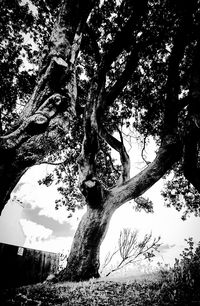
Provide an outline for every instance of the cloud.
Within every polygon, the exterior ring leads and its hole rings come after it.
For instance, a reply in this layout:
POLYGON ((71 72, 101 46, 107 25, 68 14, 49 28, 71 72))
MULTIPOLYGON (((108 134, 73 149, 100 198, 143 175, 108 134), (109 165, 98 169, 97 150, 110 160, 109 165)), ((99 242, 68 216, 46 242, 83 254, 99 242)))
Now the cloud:
POLYGON ((69 218, 70 213, 66 208, 65 206, 59 207, 58 211, 57 209, 56 211, 55 206, 53 203, 53 205, 49 205, 44 207, 40 210, 39 215, 43 215, 52 219, 59 222, 60 223, 65 223, 69 218))
POLYGON ((53 219, 52 217, 44 215, 43 212, 41 215, 41 211, 42 211, 40 207, 35 207, 34 209, 26 208, 23 209, 22 214, 22 218, 29 220, 34 223, 39 224, 46 228, 50 229, 52 231, 52 235, 56 237, 65 236, 65 237, 72 236, 73 236, 74 232, 69 222, 65 222, 61 223, 60 222, 53 219))
POLYGON ((38 240, 43 240, 47 239, 51 236, 53 231, 51 229, 47 228, 44 226, 31 221, 26 219, 21 219, 20 222, 21 225, 24 233, 27 238, 31 241, 38 240))
POLYGON ((21 219, 20 222, 21 225, 25 236, 26 236, 26 239, 24 243, 24 247, 40 250, 58 253, 63 253, 68 254, 72 243, 73 237, 65 237, 59 236, 61 237, 54 236, 53 231, 50 229, 42 225, 26 219, 21 219))
POLYGON ((34 245, 32 243, 32 247, 34 246, 34 248, 41 250, 58 253, 69 254, 69 253, 73 238, 71 237, 55 237, 51 236, 49 239, 42 241, 38 241, 34 243, 34 245))
POLYGON ((55 184, 53 184, 49 187, 42 185, 38 185, 38 180, 43 176, 45 176, 45 173, 48 174, 46 167, 41 167, 35 166, 30 169, 24 176, 20 181, 14 195, 14 200, 16 201, 25 208, 33 208, 40 207, 41 211, 40 210, 40 215, 44 215, 62 223, 66 222, 67 218, 69 217, 70 213, 64 206, 56 210, 55 207, 55 201, 59 199, 61 196, 57 189, 58 186, 55 184))
POLYGON ((159 249, 159 252, 163 253, 168 251, 176 246, 175 244, 170 244, 172 245, 168 244, 163 244, 159 247, 158 251, 159 249))
POLYGON ((49 188, 44 185, 39 185, 38 182, 39 179, 52 171, 52 166, 46 165, 41 165, 32 167, 27 171, 20 181, 16 190, 13 200, 19 204, 24 208, 22 214, 22 218, 29 219, 34 222, 42 224, 47 227, 50 228, 56 227, 59 233, 64 236, 69 233, 69 236, 73 234, 85 210, 78 210, 74 213, 73 213, 71 218, 69 218, 70 213, 65 206, 60 207, 57 211, 55 208, 55 201, 60 197, 60 193, 57 190, 57 185, 53 183, 49 188), (59 226, 58 222, 59 223, 64 225, 59 226), (50 220, 52 225, 49 224, 50 220))

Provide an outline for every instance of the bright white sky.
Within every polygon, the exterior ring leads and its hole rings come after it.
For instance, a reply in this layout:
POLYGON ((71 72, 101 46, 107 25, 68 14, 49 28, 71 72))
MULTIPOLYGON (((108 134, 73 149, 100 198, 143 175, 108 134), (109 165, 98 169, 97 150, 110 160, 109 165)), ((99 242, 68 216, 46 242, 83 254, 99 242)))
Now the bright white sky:
MULTIPOLYGON (((51 166, 46 165, 33 167, 24 175, 13 193, 0 218, 0 242, 19 245, 47 251, 59 252, 63 252, 69 251, 73 236, 84 210, 78 211, 72 218, 68 218, 68 213, 64 206, 57 211, 55 209, 55 200, 58 196, 55 185, 49 187, 43 186, 39 186, 37 182, 41 178, 41 174, 49 173, 51 166), (23 203, 16 202, 16 197, 22 202, 23 203)), ((144 212, 135 212, 133 208, 134 202, 129 202, 118 209, 112 218, 107 235, 101 247, 101 257, 102 261, 106 254, 117 246, 117 242, 120 230, 126 227, 139 230, 141 237, 146 234, 152 232, 154 237, 161 236, 162 247, 160 254, 156 257, 155 262, 170 263, 171 265, 186 245, 184 238, 193 237, 195 242, 199 242, 200 223, 198 218, 192 216, 186 221, 181 221, 181 214, 173 208, 168 208, 164 207, 163 199, 160 194, 160 190, 162 187, 162 179, 144 194, 154 202, 154 214, 148 214, 144 212)), ((136 141, 129 152, 131 157, 133 166, 132 174, 144 165, 139 159, 138 150, 139 146, 136 141)), ((155 147, 151 142, 151 152, 150 157, 153 158, 155 147)))

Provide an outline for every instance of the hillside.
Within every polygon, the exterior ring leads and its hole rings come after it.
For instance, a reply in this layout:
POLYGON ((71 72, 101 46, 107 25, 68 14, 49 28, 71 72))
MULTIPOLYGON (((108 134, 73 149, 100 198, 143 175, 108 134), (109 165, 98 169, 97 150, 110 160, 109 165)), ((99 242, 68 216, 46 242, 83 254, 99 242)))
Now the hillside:
POLYGON ((177 295, 170 291, 170 289, 167 284, 162 282, 158 279, 152 280, 148 280, 119 282, 100 279, 98 280, 91 280, 87 282, 71 283, 67 282, 63 283, 55 283, 46 282, 34 285, 30 285, 15 289, 9 289, 1 291, 0 305, 36 305, 41 306, 52 305, 75 306, 102 306, 106 305, 111 306, 145 306, 177 305, 181 306, 200 305, 200 301, 187 301, 184 296, 180 299, 177 299, 177 295))

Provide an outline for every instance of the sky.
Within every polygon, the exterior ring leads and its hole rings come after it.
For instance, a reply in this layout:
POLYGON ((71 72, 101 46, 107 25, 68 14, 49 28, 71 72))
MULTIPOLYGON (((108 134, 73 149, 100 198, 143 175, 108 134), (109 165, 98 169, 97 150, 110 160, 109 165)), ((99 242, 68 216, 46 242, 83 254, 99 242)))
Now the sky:
MULTIPOLYGON (((80 220, 85 210, 79 210, 69 219, 69 213, 64 206, 55 211, 55 201, 59 196, 56 185, 47 186, 38 184, 38 180, 47 173, 47 174, 52 170, 52 166, 44 164, 39 166, 35 166, 28 170, 15 188, 11 196, 10 200, 5 207, 0 218, 0 242, 53 252, 69 253, 74 234, 80 220)), ((129 228, 139 231, 139 237, 143 238, 145 234, 152 232, 153 237, 161 237, 161 244, 160 251, 155 258, 151 266, 159 262, 162 264, 173 264, 176 259, 186 246, 185 238, 193 237, 196 244, 199 240, 200 225, 199 218, 191 216, 185 221, 181 221, 181 213, 172 208, 165 207, 163 199, 160 193, 164 182, 161 180, 143 195, 153 201, 154 207, 154 213, 138 212, 134 210, 134 201, 128 202, 117 210, 112 217, 106 237, 102 243, 100 255, 102 264, 108 251, 114 250, 117 246, 120 231, 124 228, 129 228)), ((130 154, 132 162, 132 176, 144 167, 144 163, 139 159, 139 155, 135 153, 139 150, 138 143, 135 142, 128 150, 130 154)), ((151 144, 151 153, 148 158, 153 159, 155 155, 155 146, 151 144)), ((147 263, 139 270, 151 268, 147 263)), ((130 273, 131 269, 125 269, 124 274, 130 273)), ((114 259, 117 262, 119 258, 114 259)))

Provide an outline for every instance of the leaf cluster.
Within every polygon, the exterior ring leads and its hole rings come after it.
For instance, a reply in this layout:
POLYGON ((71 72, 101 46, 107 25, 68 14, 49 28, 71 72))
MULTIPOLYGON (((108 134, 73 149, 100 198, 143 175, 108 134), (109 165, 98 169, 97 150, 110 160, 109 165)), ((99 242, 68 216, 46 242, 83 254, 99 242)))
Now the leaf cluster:
POLYGON ((178 163, 174 168, 168 179, 166 179, 164 183, 164 187, 161 193, 164 199, 165 203, 167 207, 171 207, 171 206, 175 207, 177 211, 181 211, 182 213, 182 220, 186 220, 187 216, 194 212, 195 217, 200 217, 200 196, 198 192, 193 186, 193 185, 189 183, 183 175, 182 167, 182 163, 178 163))

